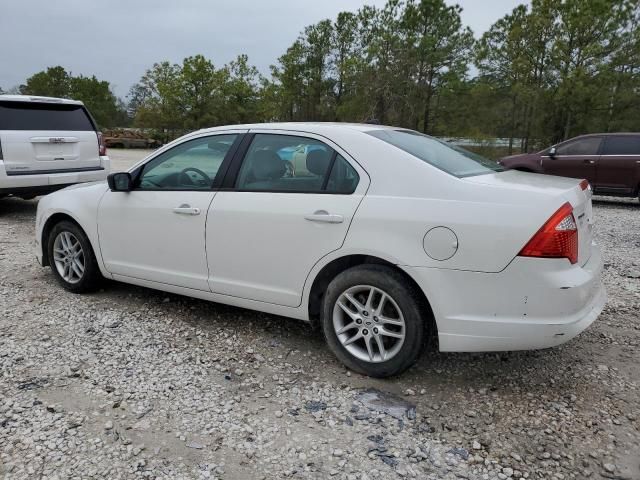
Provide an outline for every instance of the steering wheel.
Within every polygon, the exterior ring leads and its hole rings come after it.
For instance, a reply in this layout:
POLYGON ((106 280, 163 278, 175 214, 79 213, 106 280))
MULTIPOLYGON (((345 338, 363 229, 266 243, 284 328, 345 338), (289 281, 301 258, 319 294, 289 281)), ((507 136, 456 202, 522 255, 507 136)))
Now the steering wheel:
POLYGON ((184 176, 189 179, 190 184, 194 184, 192 178, 185 174, 190 171, 194 172, 200 176, 201 176, 204 181, 200 184, 205 185, 209 185, 213 182, 206 173, 199 169, 194 167, 187 167, 181 171, 178 175, 178 181, 181 182, 181 178, 184 176))

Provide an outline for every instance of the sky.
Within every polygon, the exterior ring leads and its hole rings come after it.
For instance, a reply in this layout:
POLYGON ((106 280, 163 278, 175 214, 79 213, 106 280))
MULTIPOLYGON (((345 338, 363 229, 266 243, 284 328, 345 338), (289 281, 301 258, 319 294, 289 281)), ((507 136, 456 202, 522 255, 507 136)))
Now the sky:
MULTIPOLYGON (((339 11, 355 11, 365 4, 383 6, 386 0, 103 0, 0 0, 0 88, 7 90, 24 82, 29 76, 50 66, 60 65, 75 75, 95 76, 99 79, 109 81, 116 95, 123 97, 153 63, 166 60, 177 63, 187 56, 201 54, 211 59, 218 68, 244 52, 263 75, 269 73, 269 67, 293 42, 304 27, 326 18, 334 19, 339 11)), ((462 20, 478 37, 498 19, 526 0, 445 0, 450 4, 458 3, 463 9, 462 20)))

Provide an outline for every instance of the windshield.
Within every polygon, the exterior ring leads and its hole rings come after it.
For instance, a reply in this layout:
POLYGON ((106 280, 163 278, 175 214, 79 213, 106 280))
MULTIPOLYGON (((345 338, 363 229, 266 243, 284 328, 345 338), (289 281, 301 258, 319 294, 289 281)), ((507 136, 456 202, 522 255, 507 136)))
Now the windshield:
POLYGON ((479 155, 432 137, 410 130, 397 130, 385 129, 370 131, 366 133, 397 147, 406 152, 435 167, 459 178, 496 172, 505 170, 500 165, 479 155))

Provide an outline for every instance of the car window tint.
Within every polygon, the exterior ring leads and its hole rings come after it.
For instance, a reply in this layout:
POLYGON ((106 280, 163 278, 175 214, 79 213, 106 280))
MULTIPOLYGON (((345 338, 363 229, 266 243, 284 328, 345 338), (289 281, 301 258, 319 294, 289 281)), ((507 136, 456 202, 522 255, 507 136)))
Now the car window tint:
POLYGON ((640 136, 626 135, 624 136, 612 136, 606 138, 602 155, 640 155, 640 136))
POLYGON ((331 193, 350 194, 354 192, 359 182, 359 176, 355 169, 340 155, 338 154, 333 165, 327 184, 326 190, 331 193))
POLYGON ((256 134, 245 156, 236 181, 236 188, 240 190, 257 191, 277 191, 314 192, 321 192, 334 154, 333 149, 325 144, 315 139, 297 136, 272 134, 256 134))
POLYGON ((384 129, 366 132, 368 134, 386 142, 441 170, 458 177, 486 174, 505 170, 495 162, 473 153, 435 138, 410 130, 400 130, 384 129))
POLYGON ((137 184, 137 190, 156 190, 160 189, 175 190, 207 190, 211 188, 212 184, 225 157, 238 136, 233 134, 197 138, 183 143, 159 155, 144 166, 137 184))
POLYGON ((564 144, 557 146, 556 151, 556 155, 597 155, 601 141, 601 137, 588 137, 568 142, 564 144))
POLYGON ((82 105, 35 103, 5 101, 0 103, 0 130, 23 130, 88 131, 96 131, 85 109, 82 105))

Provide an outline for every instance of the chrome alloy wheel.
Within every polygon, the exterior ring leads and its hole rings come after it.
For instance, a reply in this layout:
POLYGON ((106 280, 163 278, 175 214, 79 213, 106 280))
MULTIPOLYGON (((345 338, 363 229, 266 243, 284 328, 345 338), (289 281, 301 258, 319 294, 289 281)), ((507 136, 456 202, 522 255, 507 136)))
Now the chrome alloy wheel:
POLYGON ((387 361, 396 356, 401 349, 405 339, 406 329, 404 318, 398 305, 391 296, 379 288, 367 285, 358 285, 348 289, 339 296, 334 306, 333 313, 333 327, 338 340, 349 353, 360 360, 373 363, 378 363, 387 361))
POLYGON ((54 261, 57 271, 64 280, 69 283, 74 284, 80 281, 84 275, 85 265, 85 259, 83 250, 80 242, 75 235, 67 231, 62 231, 56 237, 54 241, 53 250, 54 261))

